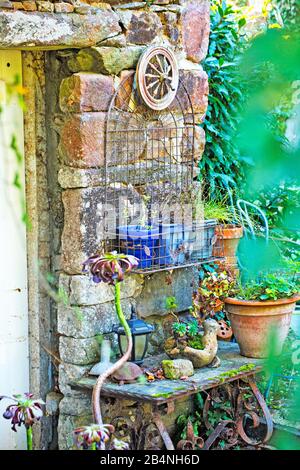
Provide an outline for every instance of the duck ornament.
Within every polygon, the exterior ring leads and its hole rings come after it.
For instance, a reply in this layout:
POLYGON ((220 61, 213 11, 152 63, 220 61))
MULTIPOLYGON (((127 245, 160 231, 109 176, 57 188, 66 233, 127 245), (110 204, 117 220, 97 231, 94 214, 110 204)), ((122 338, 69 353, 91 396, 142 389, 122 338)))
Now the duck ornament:
POLYGON ((187 341, 179 342, 173 337, 168 338, 165 343, 165 350, 169 357, 173 359, 180 357, 188 358, 193 364, 194 368, 201 368, 206 366, 213 367, 219 367, 220 363, 220 360, 217 356, 218 347, 217 334, 219 330, 219 325, 214 319, 206 319, 203 323, 202 347, 201 349, 197 349, 188 345, 187 341))

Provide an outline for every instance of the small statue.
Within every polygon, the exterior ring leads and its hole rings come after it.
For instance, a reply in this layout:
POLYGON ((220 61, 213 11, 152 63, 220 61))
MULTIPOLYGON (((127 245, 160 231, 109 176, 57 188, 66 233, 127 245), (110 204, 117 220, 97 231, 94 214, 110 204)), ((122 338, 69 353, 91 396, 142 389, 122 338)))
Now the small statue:
POLYGON ((220 361, 217 355, 218 348, 217 333, 219 329, 218 323, 212 319, 208 319, 203 322, 203 327, 204 333, 201 337, 202 347, 198 349, 189 345, 187 341, 178 341, 173 337, 168 338, 165 343, 165 352, 172 358, 184 357, 190 360, 195 368, 200 368, 205 366, 216 367, 220 366, 220 361))
POLYGON ((89 375, 93 375, 97 376, 101 375, 101 374, 112 366, 112 364, 110 361, 111 349, 111 345, 109 340, 104 339, 101 344, 100 357, 100 362, 95 364, 89 372, 89 375))

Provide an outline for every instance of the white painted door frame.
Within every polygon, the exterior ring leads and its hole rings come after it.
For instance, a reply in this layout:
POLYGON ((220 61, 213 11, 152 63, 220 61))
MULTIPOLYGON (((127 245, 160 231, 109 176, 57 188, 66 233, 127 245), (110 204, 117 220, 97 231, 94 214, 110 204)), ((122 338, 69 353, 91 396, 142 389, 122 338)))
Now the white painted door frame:
MULTIPOLYGON (((18 147, 24 156, 23 113, 16 97, 10 97, 6 91, 5 81, 11 84, 16 76, 22 77, 22 70, 21 51, 0 51, 0 103, 2 110, 0 114, 0 257, 1 261, 0 278, 0 395, 10 395, 14 393, 29 392, 28 324, 27 271, 26 248, 26 228, 22 218, 21 196, 20 191, 13 184, 15 172, 19 170, 22 183, 22 191, 24 187, 24 168, 18 166, 14 152, 10 148, 12 136, 16 135, 18 147)), ((0 404, 0 449, 22 449, 26 447, 25 433, 23 427, 15 434, 10 428, 10 422, 3 419, 2 414, 8 403, 3 400, 0 404)))

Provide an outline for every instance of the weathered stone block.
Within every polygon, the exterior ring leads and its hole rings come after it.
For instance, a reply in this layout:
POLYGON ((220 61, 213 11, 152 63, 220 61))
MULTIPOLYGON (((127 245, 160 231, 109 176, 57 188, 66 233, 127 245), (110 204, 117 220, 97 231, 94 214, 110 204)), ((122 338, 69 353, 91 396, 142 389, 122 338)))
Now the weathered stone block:
POLYGON ((123 70, 130 69, 135 67, 141 54, 145 47, 137 46, 129 46, 125 48, 111 47, 95 47, 81 50, 73 57, 68 62, 68 67, 72 72, 87 71, 112 75, 117 75, 123 70))
POLYGON ((118 48, 126 47, 126 38, 124 34, 120 34, 118 35, 108 39, 101 42, 101 46, 104 47, 120 47, 118 48))
POLYGON ((13 2, 12 5, 14 10, 25 10, 24 5, 23 6, 22 2, 13 2))
POLYGON ((184 48, 188 59, 198 63, 204 59, 207 53, 209 41, 210 25, 210 0, 192 0, 191 2, 187 2, 186 6, 182 14, 182 32, 184 48))
POLYGON ((24 7, 24 10, 27 11, 35 11, 37 10, 37 6, 35 1, 27 0, 29 1, 24 1, 22 2, 24 7))
POLYGON ((194 145, 195 155, 195 164, 197 165, 201 159, 204 152, 206 140, 205 132, 203 128, 199 126, 196 126, 195 129, 194 145))
POLYGON ((74 11, 74 7, 72 4, 63 2, 59 2, 54 4, 54 9, 56 13, 71 13, 74 11))
POLYGON ((63 80, 60 89, 60 107, 63 112, 74 112, 107 111, 114 92, 114 84, 113 77, 94 73, 83 73, 77 73, 63 80))
POLYGON ((121 22, 124 26, 127 31, 126 32, 127 42, 133 44, 150 44, 162 31, 162 24, 158 15, 152 12, 148 11, 140 10, 136 10, 138 11, 122 12, 118 11, 121 18, 121 22))
POLYGON ((84 394, 80 395, 82 396, 76 397, 64 397, 61 401, 59 406, 59 410, 61 414, 65 415, 74 416, 87 416, 91 414, 92 407, 91 404, 91 396, 84 394))
POLYGON ((60 393, 54 392, 49 392, 46 397, 46 411, 47 415, 54 416, 52 415, 57 415, 59 411, 59 405, 63 397, 64 396, 60 393))
POLYGON ((59 339, 59 351, 61 360, 68 363, 79 365, 91 365, 100 360, 100 350, 99 339, 96 337, 81 339, 61 336, 59 339))
MULTIPOLYGON (((119 322, 113 302, 108 302, 103 304, 87 307, 76 308, 60 304, 58 305, 57 320, 58 324, 57 328, 59 333, 67 336, 71 336, 74 338, 87 338, 95 336, 98 334, 110 333, 114 324, 118 324, 119 322)), ((130 318, 131 312, 131 303, 130 299, 122 299, 122 309, 126 318, 130 318)))
POLYGON ((73 431, 78 427, 88 425, 93 422, 93 418, 91 412, 89 415, 77 416, 72 416, 68 415, 60 414, 58 425, 58 444, 59 450, 70 450, 74 448, 74 442, 73 431))
POLYGON ((193 375, 194 373, 194 369, 193 364, 190 360, 186 359, 176 359, 174 360, 163 360, 162 362, 162 366, 164 373, 165 377, 172 380, 177 380, 181 378, 182 377, 189 377, 193 375))
POLYGON ((62 237, 62 266, 64 271, 71 274, 82 273, 82 264, 91 254, 96 253, 104 236, 103 216, 104 212, 105 196, 103 188, 97 187, 95 188, 88 188, 64 191, 62 197, 64 208, 64 225, 62 237))
POLYGON ((84 188, 96 186, 99 186, 100 183, 105 184, 104 172, 102 168, 94 168, 88 169, 72 168, 67 166, 63 166, 59 171, 58 176, 58 181, 60 185, 63 189, 69 189, 84 188))
MULTIPOLYGON (((106 239, 110 233, 112 238, 116 238, 116 221, 115 214, 118 213, 120 217, 124 217, 123 212, 134 200, 137 205, 140 200, 139 194, 132 189, 128 191, 126 186, 120 186, 119 189, 115 188, 107 188, 106 195, 103 186, 64 191, 62 198, 65 210, 64 219, 64 225, 62 237, 62 266, 64 271, 70 274, 82 273, 82 263, 91 255, 96 253, 99 249, 101 240, 106 239), (108 213, 106 221, 109 226, 109 231, 104 233, 104 215, 106 209, 108 213), (107 205, 105 202, 105 196, 107 196, 107 205)), ((118 219, 121 224, 122 220, 118 219)))
POLYGON ((54 11, 54 4, 49 1, 44 1, 40 0, 42 1, 37 1, 37 7, 38 11, 42 12, 46 12, 51 13, 54 11))
POLYGON ((66 164, 74 167, 85 168, 101 166, 104 164, 105 146, 105 126, 106 114, 101 111, 96 113, 86 113, 70 115, 65 121, 61 130, 61 136, 59 150, 66 164))
POLYGON ((41 47, 41 48, 65 46, 63 47, 90 47, 110 37, 122 32, 119 23, 119 19, 117 14, 111 10, 103 9, 96 15, 83 16, 75 14, 66 14, 54 15, 51 13, 45 13, 42 15, 38 12, 32 12, 29 16, 26 12, 18 11, 14 12, 6 11, 0 11, 0 48, 41 47))
POLYGON ((90 370, 91 365, 85 366, 80 366, 72 364, 64 363, 59 364, 59 386, 61 393, 65 396, 82 397, 82 392, 75 390, 71 388, 70 383, 78 380, 90 370))
POLYGON ((195 116, 195 122, 199 122, 205 115, 207 109, 209 88, 208 83, 208 78, 206 73, 200 66, 190 70, 180 70, 180 78, 184 86, 185 87, 179 87, 177 95, 178 102, 175 98, 170 107, 173 111, 180 112, 180 108, 179 103, 184 110, 188 111, 190 107, 189 97, 190 98, 195 116), (186 93, 187 90, 188 96, 186 93))
MULTIPOLYGON (((101 304, 113 301, 114 299, 114 287, 104 283, 95 284, 90 277, 91 276, 86 275, 68 276, 64 274, 60 274, 60 288, 64 289, 70 301, 71 305, 87 306, 101 304)), ((143 280, 142 276, 138 275, 133 274, 127 276, 121 287, 121 299, 124 299, 132 297, 137 297, 141 291, 143 280)))
POLYGON ((156 273, 152 275, 147 280, 140 295, 137 299, 137 310, 141 316, 146 317, 153 315, 166 315, 168 311, 166 304, 167 297, 172 296, 176 293, 176 302, 178 306, 175 312, 181 312, 189 309, 192 303, 193 281, 196 275, 195 268, 188 268, 184 269, 176 270, 172 273, 172 284, 168 283, 166 278, 167 274, 164 272, 156 273))
POLYGON ((204 151, 205 145, 205 132, 203 128, 198 125, 194 125, 196 126, 187 127, 184 132, 183 149, 182 153, 185 159, 190 162, 192 152, 194 152, 194 164, 197 166, 202 157, 204 151))
POLYGON ((172 12, 165 12, 161 14, 162 22, 164 27, 164 31, 167 36, 172 44, 177 44, 180 39, 180 31, 178 23, 178 17, 176 13, 172 12))

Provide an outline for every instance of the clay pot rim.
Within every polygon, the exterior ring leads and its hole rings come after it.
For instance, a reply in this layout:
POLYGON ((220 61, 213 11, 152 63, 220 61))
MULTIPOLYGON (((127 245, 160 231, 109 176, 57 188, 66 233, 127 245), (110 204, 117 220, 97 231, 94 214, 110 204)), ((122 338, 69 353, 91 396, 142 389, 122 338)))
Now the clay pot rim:
POLYGON ((262 307, 269 306, 284 305, 294 303, 300 300, 300 293, 288 298, 284 298, 276 300, 259 301, 255 300, 244 300, 236 298, 229 297, 224 300, 225 304, 239 305, 244 306, 255 306, 262 307))
POLYGON ((223 238, 228 239, 242 238, 243 236, 243 229, 242 225, 238 224, 218 224, 216 227, 216 231, 217 235, 219 233, 223 238))

